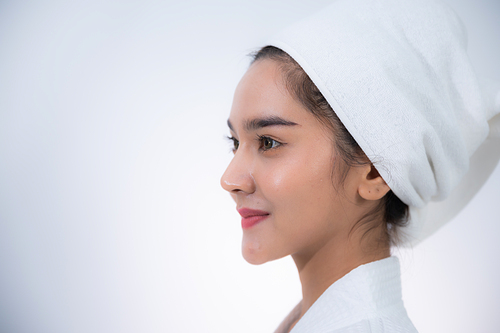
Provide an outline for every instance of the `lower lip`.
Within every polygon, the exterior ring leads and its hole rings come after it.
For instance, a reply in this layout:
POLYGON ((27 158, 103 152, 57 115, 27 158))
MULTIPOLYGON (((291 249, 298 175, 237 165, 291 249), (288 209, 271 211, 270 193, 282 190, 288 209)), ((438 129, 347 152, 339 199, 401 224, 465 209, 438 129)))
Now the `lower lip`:
POLYGON ((241 223, 243 229, 248 229, 262 221, 266 219, 269 215, 255 215, 257 216, 245 217, 247 218, 242 218, 241 223))

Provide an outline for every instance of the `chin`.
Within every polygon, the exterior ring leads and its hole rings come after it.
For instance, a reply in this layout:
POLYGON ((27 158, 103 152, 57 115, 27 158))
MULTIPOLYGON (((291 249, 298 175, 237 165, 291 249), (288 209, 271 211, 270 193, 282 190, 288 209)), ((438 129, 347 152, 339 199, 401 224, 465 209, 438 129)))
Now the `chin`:
POLYGON ((242 255, 245 260, 249 263, 253 265, 260 265, 269 261, 266 257, 261 251, 257 251, 243 247, 242 250, 242 255))
POLYGON ((269 251, 266 251, 266 247, 262 244, 254 239, 247 239, 244 234, 242 245, 242 255, 245 260, 249 263, 255 265, 260 265, 274 259, 269 258, 269 251))
POLYGON ((243 254, 244 259, 250 264, 255 265, 259 265, 263 264, 267 262, 266 260, 256 260, 256 259, 252 257, 253 258, 249 258, 244 255, 243 254))
POLYGON ((249 263, 253 265, 259 265, 275 260, 282 258, 287 255, 276 256, 276 254, 267 247, 267 248, 261 244, 257 242, 246 241, 244 237, 242 244, 242 255, 245 260, 249 263))

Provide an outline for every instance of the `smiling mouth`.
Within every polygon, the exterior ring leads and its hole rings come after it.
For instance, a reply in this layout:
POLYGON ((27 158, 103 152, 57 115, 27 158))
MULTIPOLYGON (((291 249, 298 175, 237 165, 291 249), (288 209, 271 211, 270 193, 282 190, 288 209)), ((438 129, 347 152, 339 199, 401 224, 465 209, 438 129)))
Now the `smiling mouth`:
POLYGON ((243 229, 248 229, 252 227, 260 222, 264 220, 270 215, 268 212, 246 208, 242 208, 237 210, 242 217, 241 224, 243 229))

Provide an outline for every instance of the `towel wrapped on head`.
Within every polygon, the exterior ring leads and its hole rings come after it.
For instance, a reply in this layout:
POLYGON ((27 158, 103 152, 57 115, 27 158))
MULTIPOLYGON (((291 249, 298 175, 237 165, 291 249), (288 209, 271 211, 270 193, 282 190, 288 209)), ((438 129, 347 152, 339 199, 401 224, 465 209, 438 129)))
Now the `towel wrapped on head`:
POLYGON ((288 53, 304 70, 322 93, 335 112, 395 194, 410 207, 409 224, 403 232, 406 244, 415 244, 432 233, 456 215, 477 192, 495 167, 500 157, 500 90, 498 85, 478 79, 468 58, 466 32, 462 22, 450 8, 440 2, 428 0, 339 0, 323 10, 289 27, 274 37, 268 44, 279 48, 288 53))

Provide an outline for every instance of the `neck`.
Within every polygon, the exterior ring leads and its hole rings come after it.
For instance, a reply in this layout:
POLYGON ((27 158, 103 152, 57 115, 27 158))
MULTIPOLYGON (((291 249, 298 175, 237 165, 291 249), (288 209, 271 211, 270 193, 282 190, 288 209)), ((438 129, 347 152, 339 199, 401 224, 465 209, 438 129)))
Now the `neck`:
POLYGON ((300 317, 302 317, 305 313, 329 286, 355 268, 361 265, 378 260, 386 258, 390 256, 390 246, 385 246, 375 251, 368 251, 368 248, 361 246, 361 239, 351 239, 345 238, 345 242, 339 242, 339 239, 333 239, 326 244, 324 244, 310 253, 297 253, 292 255, 298 270, 302 288, 302 293, 303 299, 301 303, 301 312, 300 317))

